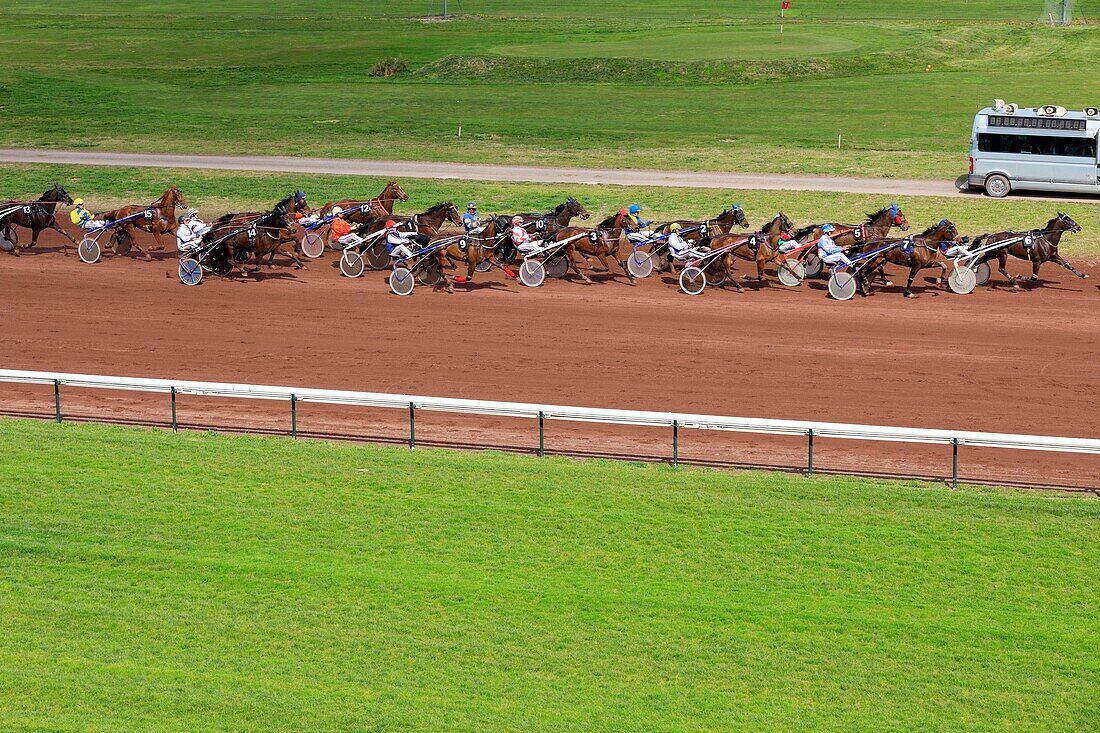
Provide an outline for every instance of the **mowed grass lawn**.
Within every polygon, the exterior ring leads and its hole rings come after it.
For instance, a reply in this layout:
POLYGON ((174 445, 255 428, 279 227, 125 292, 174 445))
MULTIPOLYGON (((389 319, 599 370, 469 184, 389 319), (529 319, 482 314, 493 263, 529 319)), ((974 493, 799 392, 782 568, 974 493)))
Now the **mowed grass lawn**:
POLYGON ((972 114, 997 96, 1029 106, 1054 102, 1076 110, 1100 103, 1094 63, 1100 52, 1100 0, 1078 1, 1079 24, 1057 29, 1036 22, 1042 7, 1038 0, 951 2, 797 0, 780 46, 775 1, 597 0, 593 4, 472 0, 453 4, 460 18, 447 23, 421 21, 442 8, 442 0, 382 4, 324 0, 303 6, 244 0, 200 0, 166 7, 138 0, 83 5, 60 14, 45 0, 8 0, 0 30, 0 145, 203 153, 261 153, 720 170, 749 170, 943 178, 965 173, 972 114), (371 76, 375 64, 389 56, 404 59, 409 69, 388 79, 371 76))
POLYGON ((796 476, 403 449, 2 420, 0 437, 0 728, 7 730, 812 730, 1095 730, 1100 723, 1100 502, 1089 499, 838 478, 808 480, 796 476))
MULTIPOLYGON (((753 227, 762 226, 781 210, 797 225, 830 220, 855 223, 891 202, 890 197, 826 192, 700 189, 561 184, 533 184, 432 179, 400 179, 411 200, 396 205, 398 213, 421 212, 440 200, 452 200, 462 209, 469 200, 475 200, 484 214, 550 210, 573 194, 592 212, 588 226, 628 204, 638 202, 653 221, 713 217, 733 203, 741 203, 753 227)), ((208 220, 221 212, 266 209, 298 188, 305 190, 314 208, 328 201, 377 196, 386 180, 372 177, 159 169, 36 165, 0 165, 0 199, 37 198, 57 180, 74 196, 83 196, 93 211, 104 211, 124 204, 147 203, 157 198, 170 184, 176 184, 208 220)), ((964 234, 1040 228, 1059 211, 1067 212, 1084 227, 1082 233, 1064 236, 1059 251, 1072 255, 1100 255, 1100 203, 1042 202, 1015 199, 993 200, 977 196, 965 198, 917 197, 896 199, 916 233, 946 217, 964 234)), ((59 235, 46 234, 45 241, 60 241, 59 235)), ((67 218, 67 210, 62 208, 61 219, 67 218)))

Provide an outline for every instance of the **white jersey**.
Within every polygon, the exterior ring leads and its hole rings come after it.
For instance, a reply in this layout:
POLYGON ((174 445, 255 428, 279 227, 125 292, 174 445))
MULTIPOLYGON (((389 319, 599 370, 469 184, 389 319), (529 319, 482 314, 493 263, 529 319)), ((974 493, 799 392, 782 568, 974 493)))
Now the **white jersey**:
POLYGON ((196 217, 179 225, 176 232, 177 246, 180 251, 190 251, 196 249, 199 245, 203 236, 212 228, 200 219, 196 217))

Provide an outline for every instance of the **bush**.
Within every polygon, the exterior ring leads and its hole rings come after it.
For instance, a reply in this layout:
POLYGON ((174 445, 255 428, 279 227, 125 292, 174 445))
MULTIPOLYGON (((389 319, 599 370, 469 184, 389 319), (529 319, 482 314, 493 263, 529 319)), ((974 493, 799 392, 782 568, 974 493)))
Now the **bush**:
POLYGON ((388 77, 408 71, 408 64, 403 58, 397 57, 387 57, 376 63, 369 74, 374 77, 388 77))

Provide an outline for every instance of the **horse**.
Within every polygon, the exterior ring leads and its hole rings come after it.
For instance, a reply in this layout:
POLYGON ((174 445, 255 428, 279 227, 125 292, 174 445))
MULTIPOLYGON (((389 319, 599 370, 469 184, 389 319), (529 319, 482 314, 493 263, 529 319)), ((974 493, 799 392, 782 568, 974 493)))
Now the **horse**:
MULTIPOLYGON (((679 220, 662 224, 654 228, 653 233, 657 235, 665 235, 670 232, 670 228, 674 223, 680 225, 683 239, 689 242, 702 242, 714 236, 711 231, 712 227, 718 230, 719 234, 729 234, 735 224, 744 228, 749 228, 749 222, 739 204, 735 204, 729 208, 723 211, 714 218, 702 221, 690 220, 679 220), (704 227, 707 231, 706 237, 703 234, 704 227)), ((655 268, 660 273, 666 270, 673 271, 672 261, 662 247, 662 252, 654 258, 655 268)))
POLYGON ((494 256, 497 246, 507 235, 507 230, 498 236, 497 223, 498 217, 492 217, 479 233, 459 233, 445 232, 434 235, 429 242, 429 246, 435 244, 446 242, 434 255, 439 265, 443 283, 448 292, 453 292, 451 285, 443 271, 448 260, 466 263, 467 274, 454 276, 454 281, 461 284, 472 282, 477 266, 484 261, 502 269, 508 277, 515 277, 515 273, 507 266, 500 263, 494 256))
POLYGON ((377 197, 366 201, 343 200, 326 204, 319 211, 324 216, 328 216, 337 205, 344 210, 343 218, 354 224, 364 224, 375 218, 392 216, 396 201, 406 202, 410 199, 408 195, 396 180, 389 180, 377 197))
POLYGON ((272 267, 273 258, 276 253, 287 255, 299 270, 304 266, 295 253, 296 240, 292 233, 296 226, 294 215, 298 198, 291 196, 278 203, 270 212, 264 213, 250 220, 242 221, 239 215, 227 215, 218 220, 204 239, 222 242, 227 250, 229 262, 245 276, 249 274, 243 267, 248 258, 238 258, 237 252, 250 252, 255 255, 256 267, 254 272, 259 272, 263 265, 262 258, 269 255, 268 268, 272 267))
MULTIPOLYGON (((834 228, 830 236, 837 245, 846 249, 867 241, 886 238, 893 227, 897 226, 903 231, 908 231, 910 226, 904 214, 893 202, 889 207, 885 207, 875 212, 866 215, 866 221, 862 224, 852 225, 830 222, 834 228)), ((821 229, 826 223, 804 226, 791 234, 799 244, 819 239, 822 233, 821 229)))
POLYGON ((729 247, 725 254, 720 260, 726 276, 731 279, 739 291, 743 290, 733 274, 733 262, 738 258, 756 262, 758 272, 756 280, 765 281, 765 265, 776 261, 779 256, 779 242, 781 234, 790 232, 793 227, 792 223, 783 212, 779 212, 756 235, 734 234, 720 234, 709 239, 712 251, 729 247))
POLYGON ((1082 227, 1066 213, 1058 212, 1056 217, 1049 220, 1042 230, 1033 230, 1029 232, 1003 232, 978 236, 972 245, 973 249, 1009 239, 1020 239, 1007 247, 1002 247, 988 253, 981 258, 981 263, 997 258, 998 270, 1010 283, 1014 289, 1018 288, 1018 280, 1037 281, 1041 264, 1048 261, 1058 264, 1065 268, 1081 279, 1087 279, 1088 275, 1079 271, 1060 256, 1058 248, 1062 234, 1066 232, 1077 233, 1082 232, 1082 227), (1007 263, 1008 255, 1031 262, 1033 271, 1030 277, 1015 279, 1007 271, 1007 263), (1026 236, 1031 236, 1031 247, 1026 246, 1022 240, 1026 236))
POLYGON ((109 224, 133 215, 145 212, 145 216, 133 218, 119 225, 119 231, 114 234, 120 241, 125 238, 142 253, 146 260, 151 260, 150 254, 135 242, 135 228, 152 233, 157 244, 149 250, 154 251, 164 250, 165 246, 161 238, 164 233, 174 233, 178 225, 175 213, 175 208, 188 208, 188 203, 177 186, 172 185, 156 200, 149 206, 130 205, 102 214, 103 220, 109 224))
MULTIPOLYGON (((881 273, 883 265, 887 262, 909 267, 910 271, 904 294, 908 298, 919 297, 911 289, 916 276, 924 268, 939 267, 940 271, 935 280, 935 285, 941 285, 948 276, 948 268, 941 256, 948 250, 948 245, 956 241, 959 235, 955 226, 951 221, 944 219, 919 234, 906 239, 890 238, 882 240, 867 242, 857 248, 857 252, 870 252, 892 243, 903 245, 886 251, 881 255, 882 260, 875 271, 881 273)), ((862 272, 857 274, 860 295, 864 295, 862 272)))
MULTIPOLYGON (((513 216, 519 216, 523 219, 522 226, 536 237, 542 237, 568 226, 575 216, 587 221, 591 213, 571 195, 566 201, 546 213, 525 212, 510 216, 501 215, 494 217, 497 231, 502 233, 511 229, 513 216)), ((497 261, 506 264, 514 264, 518 253, 510 238, 505 241, 497 252, 497 261)))
MULTIPOLYGON (((32 248, 36 246, 41 232, 50 229, 61 233, 75 248, 77 244, 74 238, 56 223, 56 209, 58 205, 72 205, 73 199, 60 184, 56 183, 51 189, 44 192, 38 200, 29 202, 9 201, 0 203, 0 232, 13 246, 11 252, 16 256, 20 255, 17 243, 17 232, 15 227, 19 226, 31 229, 32 239, 26 248, 32 248)), ((68 254, 68 246, 64 245, 65 253, 68 254)))
POLYGON ((620 209, 617 213, 598 224, 596 228, 564 227, 551 234, 545 241, 552 242, 573 239, 566 247, 565 253, 570 266, 587 284, 592 282, 580 269, 575 262, 577 253, 590 257, 596 257, 605 268, 599 272, 611 272, 608 256, 613 257, 632 283, 635 281, 620 253, 619 241, 624 230, 636 231, 637 227, 624 209, 620 209), (577 236, 585 233, 591 236, 577 236))

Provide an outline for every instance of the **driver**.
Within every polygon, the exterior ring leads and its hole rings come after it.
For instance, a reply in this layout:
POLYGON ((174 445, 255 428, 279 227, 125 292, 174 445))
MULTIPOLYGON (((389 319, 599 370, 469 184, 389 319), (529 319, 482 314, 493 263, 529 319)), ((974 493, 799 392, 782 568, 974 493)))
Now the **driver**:
POLYGON ((641 207, 637 204, 631 204, 628 209, 627 214, 627 219, 630 223, 637 231, 627 231, 626 234, 629 241, 636 242, 645 242, 652 236, 652 232, 648 230, 652 223, 641 218, 641 207))
POLYGON ((836 230, 832 224, 824 224, 821 228, 822 235, 818 241, 817 246, 818 254, 824 263, 830 265, 834 265, 841 263, 847 266, 853 266, 853 262, 848 257, 840 246, 828 235, 836 230))
POLYGON ((105 222, 101 220, 96 220, 91 212, 84 208, 84 200, 81 198, 76 198, 73 203, 74 207, 70 213, 70 219, 72 223, 78 226, 82 229, 92 231, 100 229, 106 226, 105 222))
POLYGON ((511 238, 518 251, 524 254, 528 254, 538 250, 541 242, 537 240, 532 240, 530 234, 523 225, 524 220, 522 216, 517 215, 512 218, 511 238))
POLYGON ((482 222, 477 212, 477 205, 475 201, 470 201, 467 206, 467 211, 462 217, 463 227, 468 234, 479 234, 483 231, 485 226, 482 222))
POLYGON ((211 227, 198 217, 198 210, 190 207, 184 216, 180 217, 179 224, 176 231, 177 247, 179 251, 184 254, 190 253, 198 249, 204 235, 210 231, 211 227))
POLYGON ((389 254, 395 260, 408 258, 414 255, 412 247, 414 243, 414 233, 402 233, 397 228, 397 223, 393 220, 387 220, 385 224, 386 238, 386 247, 389 254))
POLYGON ((668 242, 670 255, 679 260, 688 260, 701 258, 710 252, 710 248, 705 246, 700 245, 696 247, 692 247, 679 233, 681 226, 679 223, 673 222, 669 227, 668 242))

